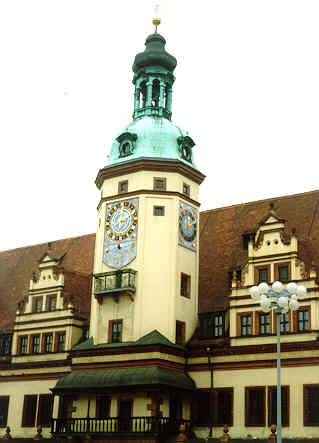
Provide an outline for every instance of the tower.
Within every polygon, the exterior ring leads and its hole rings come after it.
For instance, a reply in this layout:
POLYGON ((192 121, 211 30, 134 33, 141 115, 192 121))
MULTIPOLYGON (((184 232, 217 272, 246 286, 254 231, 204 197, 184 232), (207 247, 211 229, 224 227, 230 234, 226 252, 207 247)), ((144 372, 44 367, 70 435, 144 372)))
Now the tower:
POLYGON ((91 333, 96 343, 123 341, 135 341, 156 329, 170 340, 181 344, 191 337, 197 323, 198 259, 198 226, 199 186, 205 177, 196 168, 193 152, 195 144, 189 134, 172 123, 172 87, 175 80, 173 73, 177 63, 176 59, 165 50, 166 41, 157 31, 157 26, 156 31, 146 39, 146 50, 136 55, 133 66, 134 101, 132 121, 116 135, 108 157, 108 164, 97 173, 96 184, 101 192, 101 198, 98 207, 98 225, 96 239, 91 320, 91 333))

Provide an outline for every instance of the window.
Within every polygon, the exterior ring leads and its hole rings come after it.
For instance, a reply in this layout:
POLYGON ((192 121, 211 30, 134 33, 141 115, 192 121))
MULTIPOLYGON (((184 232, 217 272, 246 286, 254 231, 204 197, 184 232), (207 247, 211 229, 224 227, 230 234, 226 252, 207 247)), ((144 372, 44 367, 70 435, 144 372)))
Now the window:
POLYGON ((32 337, 32 342, 31 340, 32 346, 32 353, 35 354, 39 353, 40 351, 40 337, 39 335, 35 335, 33 336, 32 337))
POLYGON ((37 395, 25 395, 24 398, 23 413, 22 422, 22 426, 25 427, 31 427, 35 426, 36 413, 37 403, 37 395))
POLYGON ((123 321, 121 320, 112 320, 110 321, 109 322, 109 342, 113 343, 117 343, 122 342, 122 331, 123 321))
POLYGON ((42 311, 43 298, 41 297, 35 297, 34 300, 34 312, 37 312, 38 313, 42 311))
POLYGON ((154 190, 161 191, 166 191, 166 178, 154 178, 153 186, 154 190))
POLYGON ((278 280, 284 283, 289 281, 291 277, 291 264, 290 262, 286 262, 284 263, 276 263, 274 266, 274 270, 275 280, 278 280))
POLYGON ((185 322, 180 321, 176 321, 176 332, 175 343, 181 345, 183 345, 185 342, 185 322))
POLYGON ((255 266, 255 283, 258 284, 262 282, 266 282, 268 283, 270 279, 270 265, 263 265, 261 266, 255 266))
MULTIPOLYGON (((268 389, 268 426, 271 426, 273 424, 277 424, 277 386, 269 386, 268 389)), ((281 396, 282 418, 282 426, 289 426, 289 386, 281 386, 281 396)))
POLYGON ((52 397, 50 394, 42 394, 44 395, 39 395, 38 407, 37 422, 37 426, 48 427, 52 426, 51 425, 52 407, 53 406, 52 397))
POLYGON ((164 216, 165 214, 165 208, 162 206, 154 206, 153 209, 153 215, 156 216, 164 216))
POLYGON ((48 311, 54 311, 56 310, 56 306, 57 298, 56 296, 49 296, 48 299, 48 311))
POLYGON ((63 352, 65 349, 65 332, 61 333, 58 333, 57 336, 57 352, 63 352))
POLYGON ((12 334, 0 334, 0 356, 10 355, 11 353, 12 338, 12 334))
POLYGON ((246 426, 265 426, 265 387, 246 387, 245 392, 245 414, 246 418, 245 423, 246 426))
POLYGON ((26 336, 23 336, 19 337, 19 353, 22 354, 27 354, 28 350, 28 337, 26 336))
POLYGON ((195 394, 195 399, 193 396, 191 415, 192 420, 195 424, 200 425, 209 425, 211 420, 210 419, 210 394, 209 390, 197 390, 195 394))
POLYGON ((297 331, 300 332, 306 331, 309 330, 309 310, 307 309, 301 309, 297 311, 296 310, 297 320, 297 331))
POLYGON ((183 194, 189 197, 190 195, 190 186, 185 183, 183 183, 183 194))
POLYGON ((216 338, 224 336, 225 332, 224 331, 224 312, 218 312, 220 313, 215 313, 203 316, 199 318, 200 324, 200 336, 202 339, 207 338, 216 338))
POLYGON ((51 334, 46 334, 44 337, 44 352, 48 353, 52 352, 53 348, 53 335, 51 334))
POLYGON ((110 410, 111 402, 111 398, 107 396, 98 396, 96 400, 96 418, 109 418, 110 416, 110 410))
POLYGON ((24 401, 22 419, 22 427, 31 427, 35 426, 36 418, 37 415, 37 421, 36 426, 50 427, 51 418, 52 414, 52 396, 49 394, 45 394, 41 395, 24 395, 24 401))
POLYGON ((222 426, 227 423, 229 426, 233 426, 233 388, 220 388, 218 389, 214 389, 214 405, 213 409, 214 419, 213 421, 215 426, 222 426))
POLYGON ((1 396, 0 399, 0 428, 6 427, 7 425, 8 410, 9 404, 9 396, 1 396))
POLYGON ((189 275, 182 273, 181 274, 181 280, 180 295, 187 298, 190 298, 191 294, 190 293, 190 286, 191 278, 189 275))
POLYGON ((270 332, 270 314, 265 314, 259 313, 259 334, 264 335, 269 334, 270 332))
POLYGON ((319 408, 319 385, 311 384, 313 385, 304 385, 303 393, 304 395, 304 426, 319 426, 319 416, 318 412, 319 408))
POLYGON ((287 313, 281 313, 280 316, 280 333, 288 333, 289 331, 289 314, 287 313))
POLYGON ((128 180, 123 181, 119 182, 118 187, 118 193, 120 194, 128 192, 128 180))
POLYGON ((252 334, 252 318, 251 314, 246 314, 240 315, 239 313, 240 317, 240 335, 243 336, 248 336, 252 334))

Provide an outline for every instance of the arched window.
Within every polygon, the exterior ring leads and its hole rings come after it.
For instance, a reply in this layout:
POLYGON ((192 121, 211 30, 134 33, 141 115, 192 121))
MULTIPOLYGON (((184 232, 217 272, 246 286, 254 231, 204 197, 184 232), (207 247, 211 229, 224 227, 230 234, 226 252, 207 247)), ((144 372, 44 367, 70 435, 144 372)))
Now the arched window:
POLYGON ((156 79, 153 81, 152 90, 152 105, 153 107, 157 107, 159 106, 160 90, 160 83, 158 79, 156 79))
POLYGON ((146 85, 146 81, 143 81, 140 86, 140 92, 139 109, 140 109, 144 108, 146 105, 146 92, 147 90, 146 85))

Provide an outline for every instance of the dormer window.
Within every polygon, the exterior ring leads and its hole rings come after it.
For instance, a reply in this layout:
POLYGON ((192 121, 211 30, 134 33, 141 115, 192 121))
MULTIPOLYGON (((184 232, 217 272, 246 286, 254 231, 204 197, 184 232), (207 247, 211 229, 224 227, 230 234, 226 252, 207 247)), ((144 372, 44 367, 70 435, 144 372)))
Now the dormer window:
POLYGON ((119 158, 121 158, 129 156, 133 154, 135 147, 135 142, 137 139, 137 135, 128 132, 124 132, 126 133, 123 133, 116 139, 119 143, 119 158))
POLYGON ((177 140, 179 147, 181 158, 191 163, 192 163, 192 149, 195 144, 193 140, 188 136, 179 136, 177 140))

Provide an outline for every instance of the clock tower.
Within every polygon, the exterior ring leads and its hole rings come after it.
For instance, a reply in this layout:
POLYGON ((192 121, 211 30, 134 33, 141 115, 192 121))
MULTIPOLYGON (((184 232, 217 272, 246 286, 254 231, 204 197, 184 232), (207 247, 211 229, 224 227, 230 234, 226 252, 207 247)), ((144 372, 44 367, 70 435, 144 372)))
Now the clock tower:
POLYGON ((175 78, 173 74, 177 60, 165 50, 166 40, 156 32, 146 39, 146 50, 136 55, 133 65, 134 104, 133 109, 133 120, 116 135, 108 156, 108 164, 97 173, 96 184, 102 194, 98 207, 98 224, 96 237, 90 334, 96 344, 108 342, 134 342, 152 331, 157 330, 172 342, 183 344, 191 337, 197 325, 198 279, 199 187, 205 176, 197 170, 194 160, 195 143, 189 134, 172 123, 172 89, 175 78))

